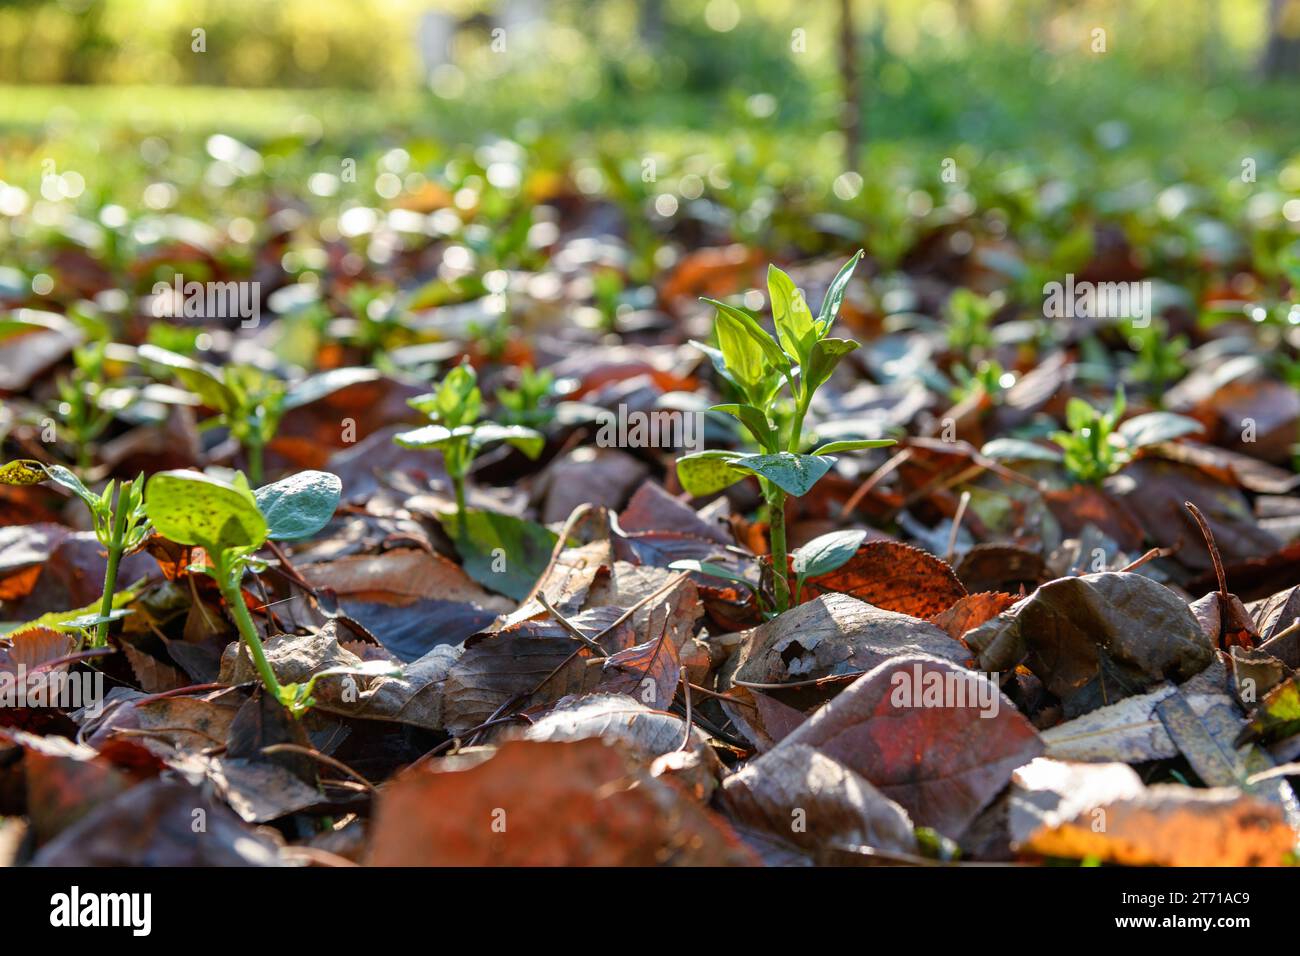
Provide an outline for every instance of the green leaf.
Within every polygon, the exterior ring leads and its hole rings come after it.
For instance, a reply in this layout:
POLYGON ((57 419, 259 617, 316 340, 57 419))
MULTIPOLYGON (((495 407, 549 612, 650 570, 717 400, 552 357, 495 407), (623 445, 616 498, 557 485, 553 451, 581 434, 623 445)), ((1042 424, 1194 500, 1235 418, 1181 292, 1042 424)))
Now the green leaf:
POLYGON ((842 358, 859 347, 858 343, 851 340, 832 338, 826 338, 819 341, 813 346, 807 363, 803 370, 804 383, 803 388, 805 395, 811 394, 827 381, 842 358))
POLYGON ((669 569, 690 571, 721 579, 739 583, 753 590, 755 584, 743 576, 725 567, 710 562, 693 559, 680 559, 669 563, 669 569))
POLYGON ((1085 428, 1090 427, 1099 413, 1086 401, 1077 397, 1068 400, 1066 410, 1066 424, 1071 431, 1078 432, 1085 428))
POLYGON ((712 305, 722 314, 729 316, 739 323, 753 342, 757 344, 772 367, 787 373, 791 367, 789 359, 776 341, 762 328, 754 317, 746 312, 716 300, 705 298, 701 300, 712 305))
POLYGON ((22 486, 42 483, 51 477, 47 472, 43 464, 35 460, 17 459, 6 463, 0 467, 0 484, 22 486))
POLYGON ((233 412, 239 405, 235 395, 221 380, 217 372, 186 357, 150 344, 139 346, 137 353, 141 360, 165 367, 191 391, 198 395, 205 405, 222 412, 233 412))
POLYGON ((744 456, 733 461, 731 467, 747 470, 762 477, 791 495, 799 497, 806 493, 834 464, 834 458, 815 455, 799 455, 787 452, 780 453, 744 456))
POLYGON ((685 491, 693 497, 703 497, 722 490, 747 476, 747 472, 734 469, 731 464, 740 457, 737 453, 722 451, 704 451, 679 457, 676 464, 678 477, 685 491))
POLYGON ((989 458, 1000 460, 1035 460, 1057 462, 1062 461, 1062 454, 1058 449, 1045 446, 1026 440, 1010 438, 999 438, 988 442, 981 448, 981 454, 989 458))
MULTIPOLYGON (((33 620, 13 625, 0 626, 0 634, 11 636, 36 628, 45 627, 56 629, 82 617, 93 617, 99 614, 102 603, 102 595, 93 602, 83 607, 64 611, 50 612, 33 620)), ((142 578, 126 589, 120 589, 110 598, 115 612, 134 601, 140 590, 147 582, 148 578, 142 578)))
POLYGON ((482 396, 477 384, 477 376, 472 366, 464 362, 449 372, 435 393, 435 402, 431 413, 435 420, 451 426, 469 425, 478 420, 482 406, 482 396))
POLYGON ((471 440, 477 447, 500 440, 521 450, 529 459, 536 459, 545 447, 546 441, 544 434, 524 426, 509 426, 492 423, 474 426, 471 440))
POLYGON ((813 455, 825 455, 842 452, 891 446, 897 443, 895 439, 861 439, 859 440, 839 440, 830 442, 820 446, 813 451, 813 455))
POLYGON ((130 615, 132 611, 128 609, 116 609, 105 615, 100 614, 97 610, 56 622, 51 625, 54 629, 75 631, 80 630, 88 630, 96 627, 102 623, 113 623, 130 615))
POLYGON ((849 561, 857 552, 867 535, 866 530, 846 530, 832 532, 819 536, 795 551, 793 555, 793 571, 802 578, 813 577, 834 571, 849 561))
POLYGON ((413 449, 440 449, 455 441, 468 439, 474 432, 474 426, 460 426, 452 430, 442 425, 430 425, 394 435, 393 441, 400 446, 413 449))
POLYGON ((512 516, 478 509, 465 509, 465 536, 456 540, 465 572, 484 587, 518 601, 524 600, 547 567, 558 536, 540 524, 512 516))
POLYGON ((768 266, 768 287, 774 321, 780 341, 787 354, 798 358, 800 363, 805 362, 813 345, 818 337, 818 330, 804 297, 787 274, 773 265, 768 266))
POLYGON ((718 411, 735 417, 749 430, 764 449, 772 449, 777 447, 778 439, 769 422, 765 413, 757 407, 747 404, 721 404, 710 407, 709 411, 718 411))
POLYGON ((233 548, 258 548, 267 539, 267 524, 251 491, 193 471, 176 470, 157 473, 148 480, 145 495, 145 511, 158 533, 178 544, 203 546, 216 559, 220 553, 233 548))
MULTIPOLYGON (((73 492, 95 513, 101 507, 101 497, 90 491, 75 473, 63 466, 53 465, 45 468, 51 480, 73 492)), ((110 487, 105 489, 106 497, 102 502, 111 506, 112 495, 111 482, 110 487)))
POLYGON ((841 269, 832 282, 823 301, 818 318, 818 335, 825 335, 837 316, 843 300, 847 286, 858 262, 865 254, 860 249, 841 269))
POLYGON ((1194 419, 1168 412, 1153 412, 1137 416, 1121 424, 1118 431, 1130 448, 1134 449, 1171 440, 1186 435, 1202 431, 1202 425, 1194 419))
POLYGON ((277 540, 296 540, 308 538, 325 526, 334 514, 341 492, 341 481, 335 474, 319 471, 304 471, 257 489, 254 495, 259 509, 266 520, 268 537, 277 540))
POLYGON ((722 355, 727 369, 733 379, 745 393, 749 395, 765 373, 763 349, 752 338, 741 323, 726 313, 719 311, 715 327, 722 355))

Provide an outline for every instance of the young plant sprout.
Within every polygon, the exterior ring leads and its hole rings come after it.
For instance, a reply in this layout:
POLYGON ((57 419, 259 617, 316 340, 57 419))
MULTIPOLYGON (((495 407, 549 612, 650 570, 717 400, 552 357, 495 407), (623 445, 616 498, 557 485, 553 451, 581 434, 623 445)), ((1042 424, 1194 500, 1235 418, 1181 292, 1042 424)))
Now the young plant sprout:
POLYGON ((151 531, 143 505, 144 475, 117 487, 116 481, 110 481, 98 495, 88 489, 73 471, 58 465, 47 466, 32 460, 15 460, 0 467, 0 483, 14 485, 34 484, 50 480, 70 490, 86 504, 92 516, 96 538, 107 554, 107 559, 100 613, 93 622, 95 629, 91 646, 102 647, 107 644, 108 631, 114 616, 114 599, 118 569, 122 557, 140 546, 151 531))
POLYGON ((544 406, 544 402, 553 395, 555 381, 553 373, 548 370, 536 371, 528 364, 519 369, 519 384, 517 389, 502 388, 497 390, 496 398, 502 409, 502 416, 506 424, 530 427, 539 427, 548 423, 554 416, 554 411, 544 406))
POLYGON ((263 450, 274 436, 286 407, 286 387, 284 382, 263 370, 248 366, 232 366, 220 369, 150 345, 144 345, 138 350, 141 359, 164 367, 206 405, 216 410, 218 415, 200 424, 201 430, 224 425, 245 452, 250 476, 254 483, 261 483, 263 476, 263 450))
POLYGON ((402 447, 416 449, 437 449, 443 453, 444 465, 453 486, 456 504, 457 538, 463 541, 466 534, 466 514, 465 481, 475 457, 489 444, 504 442, 518 448, 534 460, 544 448, 545 438, 539 431, 519 425, 503 425, 491 422, 479 422, 483 402, 475 371, 466 361, 448 373, 436 391, 409 400, 410 405, 429 416, 433 424, 395 435, 393 440, 402 447))
POLYGON ((264 474, 264 449, 274 438, 284 413, 351 385, 380 378, 380 373, 370 368, 337 368, 311 376, 290 387, 276 376, 253 366, 231 366, 221 369, 151 345, 144 345, 137 350, 140 360, 164 367, 206 405, 219 413, 200 425, 201 430, 223 425, 244 450, 253 484, 261 484, 264 474))
POLYGON ((269 540, 294 540, 307 538, 319 531, 333 516, 341 490, 340 480, 333 474, 314 471, 301 472, 253 492, 241 472, 230 483, 194 471, 176 470, 152 475, 145 489, 145 510, 158 533, 179 544, 202 547, 212 567, 195 565, 189 569, 213 577, 234 618, 238 631, 268 692, 297 718, 314 704, 312 694, 316 679, 344 670, 323 671, 304 684, 280 684, 268 661, 254 623, 242 595, 241 582, 246 571, 265 567, 254 555, 269 540))
POLYGON ((1120 422, 1126 406, 1123 390, 1118 388, 1109 410, 1099 410, 1081 398, 1071 398, 1066 407, 1066 429, 1050 434, 1054 448, 1015 438, 1001 438, 985 443, 981 453, 995 459, 1048 461, 1061 463, 1074 483, 1099 484, 1120 470, 1133 459, 1139 449, 1201 431, 1203 426, 1193 419, 1167 412, 1151 412, 1120 422))
POLYGON ((102 406, 100 401, 104 388, 104 366, 106 342, 96 341, 73 349, 74 370, 70 376, 60 376, 56 382, 58 397, 56 410, 75 450, 76 467, 84 474, 91 466, 92 443, 100 436, 112 421, 113 411, 102 406))
POLYGON ((974 350, 989 349, 993 343, 991 320, 997 309, 997 304, 993 299, 981 297, 965 287, 955 289, 948 300, 947 309, 949 316, 947 331, 948 346, 953 352, 965 355, 974 350))
POLYGON ((769 267, 768 285, 777 338, 766 332, 750 312, 710 299, 703 300, 717 308, 716 335, 720 349, 704 347, 720 376, 734 388, 744 401, 714 406, 714 410, 734 416, 749 431, 762 451, 758 454, 719 450, 707 450, 678 458, 677 471, 684 489, 695 498, 713 494, 748 476, 757 476, 767 506, 775 608, 779 614, 791 605, 784 514, 787 495, 802 496, 834 465, 833 452, 882 447, 894 444, 892 439, 831 441, 805 452, 804 423, 814 393, 828 380, 841 359, 859 346, 851 340, 828 337, 861 251, 838 272, 827 293, 818 316, 814 317, 793 281, 779 268, 769 267), (784 401, 782 392, 788 388, 789 399, 784 401))

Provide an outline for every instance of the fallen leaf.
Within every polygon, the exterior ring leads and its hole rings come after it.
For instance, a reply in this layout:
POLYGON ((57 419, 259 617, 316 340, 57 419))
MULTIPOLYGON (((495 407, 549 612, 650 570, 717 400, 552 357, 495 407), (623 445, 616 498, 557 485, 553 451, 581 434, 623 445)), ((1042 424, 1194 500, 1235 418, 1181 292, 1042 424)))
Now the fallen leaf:
POLYGON ((383 789, 378 801, 368 862, 377 866, 566 866, 745 865, 757 862, 724 821, 666 782, 650 777, 615 746, 595 738, 568 742, 509 741, 491 757, 469 769, 440 771, 427 764, 408 770, 383 789))
POLYGON ((922 550, 896 542, 868 540, 859 547, 857 554, 836 570, 807 580, 804 593, 808 601, 822 594, 835 592, 849 595, 878 608, 924 619, 943 612, 966 595, 966 590, 953 571, 945 562, 922 550))
POLYGON ((1043 753, 1043 744, 1033 726, 986 677, 937 658, 911 655, 890 659, 863 676, 786 737, 770 753, 795 745, 809 745, 858 773, 906 810, 916 825, 932 827, 949 836, 959 836, 976 815, 1005 786, 1015 769, 1043 753))
POLYGON ((965 635, 965 642, 978 653, 979 667, 989 671, 1009 671, 1022 662, 1063 702, 1067 716, 1075 716, 1145 690, 1167 678, 1181 681, 1206 668, 1213 659, 1213 646, 1184 602, 1168 589, 1137 573, 1103 572, 1051 581, 1001 615, 965 635))
POLYGON ((908 812, 888 798, 857 773, 811 746, 796 744, 776 748, 755 759, 723 782, 723 797, 726 808, 741 824, 769 831, 773 835, 810 850, 841 850, 867 847, 915 855, 917 846, 908 812))

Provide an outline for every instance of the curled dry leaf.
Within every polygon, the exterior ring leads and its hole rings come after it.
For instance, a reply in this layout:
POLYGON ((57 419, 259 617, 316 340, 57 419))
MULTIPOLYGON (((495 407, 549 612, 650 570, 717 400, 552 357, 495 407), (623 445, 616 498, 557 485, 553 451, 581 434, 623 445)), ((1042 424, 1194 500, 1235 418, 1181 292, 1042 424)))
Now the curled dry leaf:
POLYGON ((1085 818, 1095 809, 1116 801, 1140 797, 1146 789, 1137 773, 1125 763, 1075 763, 1040 757, 1017 769, 1013 775, 1008 796, 1009 811, 1008 815, 1009 833, 1013 850, 1030 843, 1038 833, 1055 829, 1076 819, 1085 818))
POLYGON ((439 771, 435 765, 423 764, 404 772, 382 790, 377 807, 368 862, 379 866, 545 866, 748 865, 758 862, 719 816, 701 807, 671 783, 650 776, 617 745, 593 738, 569 742, 509 741, 492 756, 466 769, 439 771))
POLYGON ((1165 679, 1184 680, 1207 667, 1213 659, 1214 647, 1183 600, 1163 586, 1137 573, 1105 572, 1051 581, 1000 615, 965 635, 965 642, 978 653, 979 667, 991 671, 1007 671, 1024 662, 1063 703, 1067 716, 1074 716, 1146 690, 1165 679))
POLYGON ((771 749, 805 720, 806 716, 803 712, 778 700, 772 696, 736 684, 728 692, 727 697, 738 702, 722 701, 722 707, 733 723, 760 753, 771 749))
MULTIPOLYGON (((569 694, 591 689, 600 674, 586 665, 593 652, 574 639, 557 621, 546 619, 520 621, 490 635, 484 635, 465 641, 465 652, 451 668, 445 681, 443 714, 447 729, 454 733, 464 733, 491 718, 504 705, 513 700, 523 707, 549 703, 569 694)), ((611 627, 624 614, 621 608, 599 606, 568 618, 578 630, 593 639, 611 627)), ((633 645, 635 636, 630 624, 625 622, 605 636, 601 643, 614 651, 633 645)))

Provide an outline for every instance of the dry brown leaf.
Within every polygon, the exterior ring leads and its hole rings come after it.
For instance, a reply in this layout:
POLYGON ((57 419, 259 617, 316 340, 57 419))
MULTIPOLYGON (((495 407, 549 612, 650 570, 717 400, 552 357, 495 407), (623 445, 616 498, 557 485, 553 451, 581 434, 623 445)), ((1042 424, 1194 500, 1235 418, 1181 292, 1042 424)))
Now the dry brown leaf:
POLYGON ((745 865, 757 862, 722 819, 699 806, 670 783, 649 776, 615 746, 596 738, 569 742, 510 741, 491 757, 467 769, 440 771, 427 764, 408 770, 383 789, 376 811, 368 862, 378 866, 557 866, 745 865))

